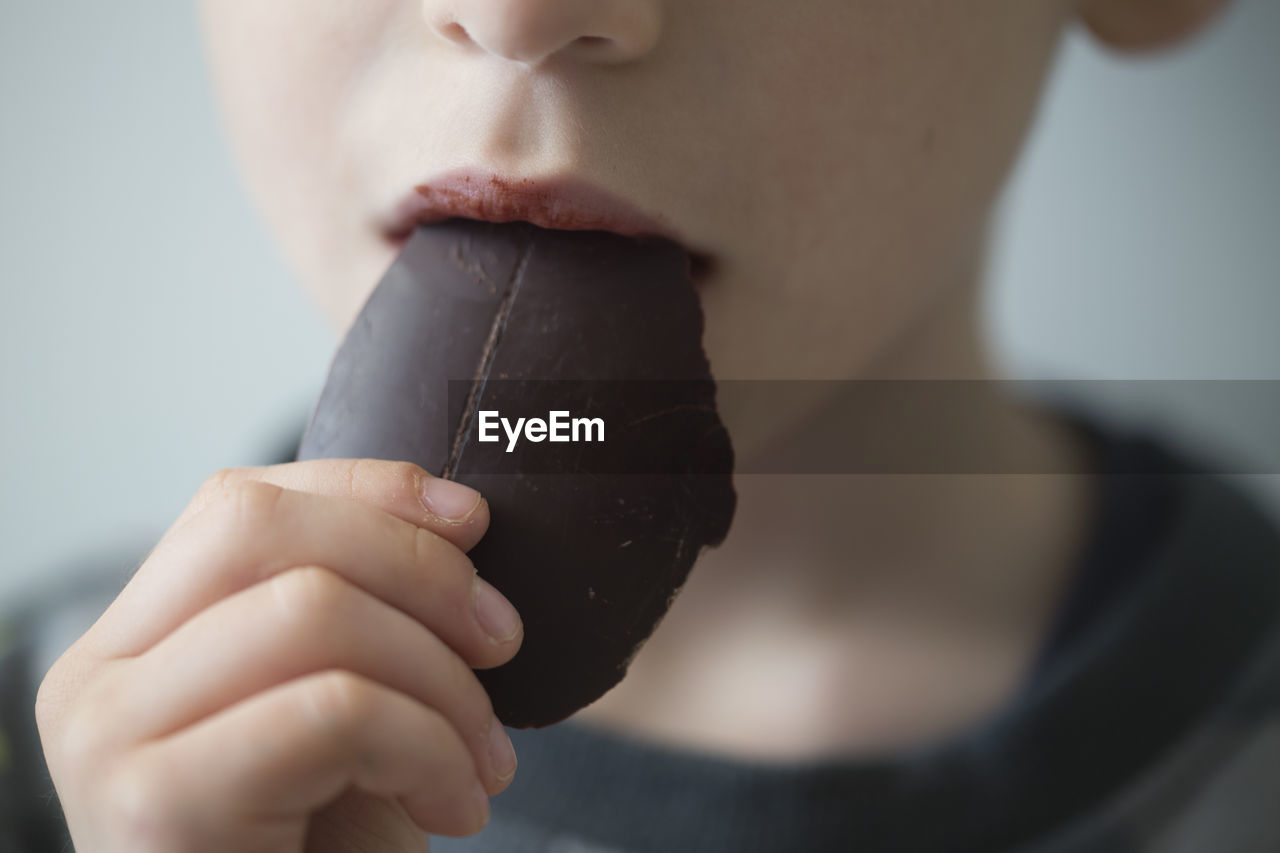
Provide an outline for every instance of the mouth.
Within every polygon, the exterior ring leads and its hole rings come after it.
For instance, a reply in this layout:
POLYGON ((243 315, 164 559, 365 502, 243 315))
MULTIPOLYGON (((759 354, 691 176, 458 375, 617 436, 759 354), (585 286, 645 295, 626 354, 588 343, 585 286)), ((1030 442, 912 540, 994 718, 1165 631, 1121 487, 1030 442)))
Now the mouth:
POLYGON ((691 278, 698 284, 710 276, 714 260, 709 253, 694 247, 660 214, 652 215, 596 187, 576 179, 563 177, 551 179, 511 178, 472 171, 458 171, 439 176, 416 187, 396 208, 382 228, 383 237, 398 250, 418 226, 459 218, 498 223, 522 221, 544 228, 562 230, 601 230, 632 237, 661 237, 679 244, 689 254, 691 278))

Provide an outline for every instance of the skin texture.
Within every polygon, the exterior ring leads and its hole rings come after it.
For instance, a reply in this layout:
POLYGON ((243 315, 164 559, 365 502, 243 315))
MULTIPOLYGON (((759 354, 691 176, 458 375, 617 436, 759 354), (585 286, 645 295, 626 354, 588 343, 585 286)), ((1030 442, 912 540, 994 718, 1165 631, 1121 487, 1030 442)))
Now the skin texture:
MULTIPOLYGON (((1064 28, 1079 23, 1116 50, 1162 50, 1191 35, 1227 3, 1222 0, 816 0, 782 4, 753 0, 473 0, 338 2, 219 0, 204 3, 209 52, 232 139, 258 204, 294 269, 339 331, 344 331, 395 252, 379 231, 390 210, 411 187, 449 169, 469 167, 516 176, 575 176, 594 182, 669 224, 715 263, 700 292, 706 319, 705 346, 716 378, 984 378, 992 375, 976 319, 990 211, 1025 136, 1064 28)), ((695 748, 783 756, 844 749, 879 749, 951 733, 996 708, 1015 686, 1050 619, 1093 495, 1083 478, 819 478, 738 476, 738 517, 725 545, 703 557, 679 600, 620 686, 579 718, 695 748), (762 690, 787 678, 797 654, 761 655, 746 650, 786 648, 799 635, 831 660, 865 660, 853 668, 828 663, 814 690, 762 690), (895 625, 953 625, 943 635, 870 629, 892 611, 895 625), (941 605, 932 599, 958 579, 964 588, 941 605), (886 590, 874 577, 899 579, 886 590)), ((1083 452, 1059 425, 1031 419, 1011 403, 996 402, 979 414, 992 441, 1031 447, 1051 471, 1083 452)), ((740 397, 720 405, 741 461, 806 416, 806 407, 751 406, 740 397)))
MULTIPOLYGON (((702 289, 707 351, 718 378, 986 377, 974 310, 990 209, 1025 134, 1063 28, 1075 19, 1117 50, 1163 49, 1193 33, 1227 0, 821 0, 275 0, 208 0, 202 5, 214 78, 247 181, 282 250, 339 333, 345 330, 395 253, 381 226, 412 186, 464 166, 522 177, 574 176, 595 183, 660 218, 715 261, 702 289)), ((512 772, 489 708, 469 668, 500 665, 519 649, 519 617, 494 640, 483 628, 504 611, 500 597, 476 585, 465 552, 485 533, 489 510, 475 494, 420 500, 427 473, 404 464, 333 460, 215 473, 103 617, 56 663, 42 684, 36 710, 46 756, 78 850, 421 851, 424 833, 474 833, 512 772)), ((579 716, 582 722, 697 749, 772 758, 881 751, 952 734, 998 707, 1014 687, 1052 612, 1091 497, 1081 478, 738 477, 738 519, 724 547, 707 555, 621 686, 579 716)), ((992 437, 1025 443, 1053 462, 1080 451, 1058 429, 997 401, 984 415, 992 437)), ((786 421, 742 414, 729 426, 741 453, 786 427, 786 421)))
POLYGON ((259 3, 222 0, 204 5, 211 51, 232 135, 262 211, 296 270, 338 329, 345 329, 394 253, 378 226, 411 187, 453 167, 474 167, 522 176, 579 175, 659 216, 716 259, 716 272, 703 291, 707 351, 719 378, 836 378, 862 370, 942 289, 957 283, 985 226, 984 216, 1027 127, 1040 82, 1069 9, 1064 1, 980 0, 958 3, 822 0, 785 4, 732 0, 431 3, 383 2, 259 3), (573 42, 578 34, 614 39, 612 50, 573 42))
POLYGON ((101 618, 57 660, 41 684, 35 710, 44 750, 77 848, 106 851, 347 850, 376 837, 385 851, 422 850, 422 833, 473 834, 488 818, 488 797, 505 789, 516 770, 509 743, 473 670, 500 665, 516 654, 523 636, 518 616, 502 596, 478 578, 466 554, 488 529, 488 505, 476 492, 405 463, 343 459, 219 471, 208 479, 101 618))
POLYGON ((1188 24, 1165 8, 1207 9, 1213 2, 1130 0, 1079 4, 1062 0, 966 0, 942 5, 915 0, 808 0, 783 6, 758 0, 518 0, 466 2, 220 0, 204 4, 209 51, 233 139, 260 207, 297 273, 340 331, 345 329, 395 252, 380 237, 379 223, 413 186, 452 167, 475 167, 520 176, 574 175, 590 180, 666 220, 718 260, 718 272, 705 291, 708 351, 720 378, 844 377, 863 368, 941 288, 956 285, 1028 124, 1060 31, 1082 4, 1088 22, 1126 44, 1141 43, 1144 27, 1166 38, 1188 24))
MULTIPOLYGON (((233 142, 258 205, 294 270, 339 332, 344 331, 397 251, 381 233, 387 218, 412 187, 458 167, 517 177, 575 176, 597 184, 669 224, 716 263, 701 293, 707 318, 706 347, 717 378, 841 378, 862 375, 950 290, 972 284, 991 205, 1019 149, 1063 26, 1075 15, 1127 45, 1181 33, 1216 4, 1186 0, 967 0, 939 5, 918 0, 813 0, 781 6, 761 0, 481 0, 272 2, 221 0, 203 3, 210 58, 233 142)), ((739 451, 749 452, 786 424, 777 414, 728 412, 739 451)), ((951 372, 969 376, 979 368, 964 363, 951 372)))

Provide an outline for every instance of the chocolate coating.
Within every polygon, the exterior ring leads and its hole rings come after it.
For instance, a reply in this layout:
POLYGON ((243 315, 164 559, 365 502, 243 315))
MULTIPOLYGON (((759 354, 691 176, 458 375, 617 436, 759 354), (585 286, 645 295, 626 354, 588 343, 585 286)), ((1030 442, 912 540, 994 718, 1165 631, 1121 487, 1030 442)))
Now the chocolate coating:
POLYGON ((502 722, 513 727, 548 726, 592 702, 621 680, 633 655, 663 617, 702 549, 723 542, 733 517, 732 447, 715 408, 715 388, 702 346, 703 319, 685 251, 671 241, 594 232, 551 231, 523 223, 498 224, 455 220, 418 229, 371 296, 342 343, 302 443, 299 458, 374 458, 404 460, 475 487, 489 500, 490 530, 470 554, 479 573, 511 599, 524 620, 525 638, 519 653, 508 664, 478 673, 502 722), (606 422, 606 440, 600 445, 525 443, 515 452, 477 441, 476 411, 526 414, 565 409, 599 415, 606 422))

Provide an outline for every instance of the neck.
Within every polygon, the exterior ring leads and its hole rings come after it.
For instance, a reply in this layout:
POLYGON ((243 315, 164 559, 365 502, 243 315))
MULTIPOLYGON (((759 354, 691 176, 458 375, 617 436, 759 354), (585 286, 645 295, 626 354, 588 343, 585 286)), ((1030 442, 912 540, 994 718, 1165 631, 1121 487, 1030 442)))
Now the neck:
MULTIPOLYGON (((1000 709, 1016 691, 1043 642, 1085 527, 1091 484, 1083 477, 1059 475, 740 475, 734 478, 740 500, 733 528, 724 545, 703 555, 664 621, 636 656, 623 683, 574 718, 585 724, 683 748, 762 759, 795 759, 835 754, 866 755, 918 746, 956 734, 1000 709)), ((921 318, 919 325, 865 375, 877 379, 995 379, 977 339, 976 272, 967 286, 950 292, 921 318)), ((1054 471, 1084 452, 1060 423, 1033 416, 1014 399, 992 395, 975 415, 991 440, 1021 447, 1054 471)))

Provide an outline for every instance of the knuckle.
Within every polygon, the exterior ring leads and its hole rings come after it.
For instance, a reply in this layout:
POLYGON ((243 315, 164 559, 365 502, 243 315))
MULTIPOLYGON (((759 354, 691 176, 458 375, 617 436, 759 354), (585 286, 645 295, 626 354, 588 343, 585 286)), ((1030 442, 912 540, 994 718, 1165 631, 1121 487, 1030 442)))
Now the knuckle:
POLYGON ((113 827, 113 835, 129 843, 129 849, 143 851, 173 849, 174 821, 177 812, 171 799, 176 786, 146 762, 135 759, 122 762, 111 772, 106 780, 104 795, 108 821, 113 827))
POLYGON ((232 527, 252 531, 269 527, 277 513, 286 489, 267 482, 250 480, 231 482, 214 497, 220 512, 220 522, 232 527))
POLYGON ((66 692, 65 682, 61 675, 62 659, 61 656, 48 670, 38 686, 34 706, 34 714, 38 729, 42 737, 46 737, 55 729, 65 710, 66 692))
POLYGON ((202 514, 214 501, 216 497, 224 493, 235 482, 243 478, 242 469, 234 467, 225 467, 216 471, 205 479, 198 488, 180 517, 175 523, 175 527, 192 516, 202 514))
MULTIPOLYGON (((47 748, 56 745, 60 747, 67 734, 68 728, 75 716, 77 704, 83 705, 83 695, 90 686, 69 676, 65 671, 71 665, 66 662, 70 649, 51 666, 38 686, 33 708, 33 714, 40 739, 47 748)), ((63 748, 48 751, 65 752, 63 748)))
POLYGON ((332 624, 338 619, 348 597, 348 585, 341 577, 327 568, 309 565, 296 568, 274 576, 269 581, 274 599, 287 623, 293 625, 332 624))
POLYGON ((197 493, 201 503, 207 503, 215 496, 229 488, 233 483, 242 479, 241 473, 243 469, 238 467, 226 467, 218 470, 205 479, 197 493))
POLYGON ((373 716, 375 701, 374 692, 369 683, 353 673, 345 670, 331 670, 312 680, 306 695, 306 705, 311 721, 321 732, 338 739, 344 739, 347 735, 363 726, 373 716))
POLYGON ((426 472, 418 465, 403 461, 385 462, 386 468, 383 475, 388 487, 394 489, 393 494, 407 493, 414 497, 418 492, 421 480, 426 472))
POLYGON ((425 472, 420 466, 410 462, 399 460, 384 460, 368 458, 356 458, 345 461, 342 469, 343 487, 345 495, 357 498, 363 495, 401 495, 405 493, 416 495, 420 480, 425 472))
POLYGON ((233 481, 239 478, 242 468, 233 466, 221 468, 206 478, 202 487, 205 491, 216 491, 225 487, 233 481))
POLYGON ((365 463, 363 459, 356 458, 348 460, 343 464, 342 471, 342 493, 351 497, 355 497, 358 493, 358 485, 360 481, 360 471, 365 463))
POLYGON ((56 756, 59 765, 81 772, 97 764, 105 744, 108 740, 104 715, 99 711, 87 714, 82 706, 71 711, 64 720, 61 727, 53 738, 56 748, 52 751, 56 756))

